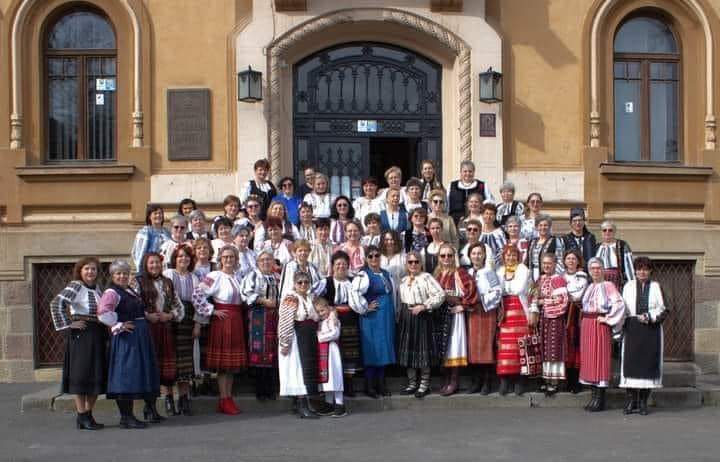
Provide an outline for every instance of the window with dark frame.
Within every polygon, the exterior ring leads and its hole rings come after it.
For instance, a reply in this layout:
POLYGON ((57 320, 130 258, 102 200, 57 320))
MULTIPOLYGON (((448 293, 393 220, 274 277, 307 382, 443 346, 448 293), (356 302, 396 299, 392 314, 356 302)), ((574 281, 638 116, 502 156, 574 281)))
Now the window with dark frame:
POLYGON ((117 55, 115 33, 109 20, 99 11, 85 9, 74 9, 65 12, 49 25, 45 36, 46 130, 46 152, 48 161, 108 161, 116 159, 116 119, 117 55))
POLYGON ((614 39, 614 152, 616 161, 676 162, 680 160, 680 93, 681 55, 675 35, 667 22, 657 16, 644 15, 631 17, 619 27, 614 39))

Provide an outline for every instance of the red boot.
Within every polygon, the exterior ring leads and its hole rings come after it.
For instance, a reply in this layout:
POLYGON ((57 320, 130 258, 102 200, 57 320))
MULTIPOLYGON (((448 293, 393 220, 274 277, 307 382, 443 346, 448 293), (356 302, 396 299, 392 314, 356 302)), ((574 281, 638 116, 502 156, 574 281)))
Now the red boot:
POLYGON ((224 401, 223 413, 229 415, 236 415, 241 413, 241 411, 236 405, 232 397, 227 397, 224 401))

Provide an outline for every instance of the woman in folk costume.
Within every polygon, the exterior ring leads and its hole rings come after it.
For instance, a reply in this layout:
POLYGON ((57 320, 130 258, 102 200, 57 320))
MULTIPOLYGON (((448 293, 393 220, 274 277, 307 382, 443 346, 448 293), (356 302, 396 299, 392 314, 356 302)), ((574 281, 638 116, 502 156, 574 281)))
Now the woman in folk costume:
POLYGON ((495 205, 491 203, 487 203, 483 205, 482 218, 482 227, 480 237, 480 241, 486 244, 492 252, 490 256, 493 268, 501 267, 502 261, 502 250, 507 242, 504 230, 498 226, 496 221, 497 209, 495 205))
POLYGON ((238 262, 238 251, 234 246, 228 245, 219 250, 220 270, 209 273, 200 283, 193 294, 193 301, 199 320, 204 324, 210 323, 205 369, 218 374, 217 379, 219 390, 218 412, 229 415, 235 415, 241 412, 232 399, 232 389, 234 374, 245 368, 247 364, 244 321, 242 312, 241 283, 235 275, 238 262))
POLYGON ((408 213, 404 207, 400 202, 400 189, 390 189, 386 195, 387 202, 384 209, 379 212, 381 223, 381 228, 383 232, 389 230, 397 232, 402 238, 410 223, 409 220, 408 213))
POLYGON ((632 252, 627 242, 621 239, 616 239, 616 225, 611 220, 606 220, 601 225, 601 234, 602 238, 601 243, 597 246, 596 257, 600 259, 603 265, 604 271, 604 279, 613 283, 620 292, 623 288, 625 283, 635 279, 632 252))
POLYGON ((422 199, 425 201, 430 201, 435 191, 439 191, 444 198, 447 193, 440 179, 437 178, 435 164, 433 160, 426 159, 421 162, 420 180, 422 185, 422 199))
POLYGON ((332 197, 329 191, 329 180, 327 176, 321 173, 316 172, 314 178, 314 183, 313 192, 306 194, 302 202, 312 205, 313 218, 330 218, 331 212, 332 197))
POLYGON ((341 335, 341 323, 338 319, 335 307, 331 306, 325 298, 317 298, 315 302, 315 307, 320 319, 317 334, 321 358, 320 377, 320 388, 325 394, 325 401, 328 405, 333 407, 332 417, 343 417, 348 414, 344 402, 344 382, 343 365, 338 342, 341 335), (324 360, 321 356, 326 356, 327 367, 321 366, 324 360))
POLYGON ((624 413, 629 414, 638 410, 641 415, 648 415, 648 399, 651 389, 662 388, 663 362, 663 334, 662 323, 668 313, 660 285, 655 281, 650 280, 652 269, 652 261, 646 257, 637 257, 634 262, 636 280, 627 282, 623 290, 623 295, 627 308, 627 317, 624 322, 619 387, 627 389, 627 394, 624 413))
POLYGON ((592 281, 586 290, 583 299, 583 313, 580 331, 581 335, 581 356, 580 379, 581 383, 592 387, 592 397, 585 407, 586 411, 595 412, 605 410, 605 389, 609 387, 611 378, 611 360, 612 338, 620 335, 626 308, 622 296, 613 283, 604 280, 602 260, 593 257, 588 263, 588 267, 592 281))
POLYGON ((50 310, 55 330, 65 334, 65 349, 61 392, 73 394, 77 412, 76 425, 77 429, 96 430, 102 429, 104 425, 97 423, 91 413, 99 395, 105 393, 107 385, 107 360, 106 356, 107 330, 97 319, 98 302, 102 295, 96 284, 100 263, 96 257, 84 257, 76 263, 73 270, 73 280, 51 301, 50 310))
POLYGON ((169 267, 162 274, 171 281, 175 292, 183 305, 184 315, 182 321, 178 322, 175 331, 177 377, 179 397, 178 404, 178 412, 188 416, 192 414, 190 403, 190 382, 195 378, 193 348, 194 339, 200 337, 201 325, 196 319, 194 306, 191 301, 195 289, 199 284, 200 280, 193 272, 196 258, 192 248, 188 243, 178 246, 169 258, 169 267))
POLYGON ((254 369, 255 375, 255 393, 258 400, 276 399, 277 363, 277 336, 279 293, 278 284, 279 278, 277 273, 273 271, 275 262, 273 254, 269 249, 260 252, 257 259, 257 268, 247 275, 242 281, 242 298, 248 306, 248 365, 254 369))
POLYGON ((450 243, 457 248, 460 240, 456 224, 452 217, 445 212, 446 192, 442 189, 436 189, 431 192, 428 201, 430 209, 428 216, 429 219, 437 218, 442 221, 442 241, 450 243))
POLYGON ((504 228, 507 234, 507 243, 516 246, 520 251, 520 261, 525 262, 527 258, 529 244, 528 240, 522 237, 520 231, 522 222, 517 216, 511 216, 507 218, 504 228))
POLYGON ((566 340, 566 371, 568 391, 574 394, 581 392, 581 386, 579 382, 580 356, 580 320, 582 309, 582 297, 589 283, 589 277, 582 269, 585 264, 580 249, 574 248, 565 252, 565 272, 563 276, 566 282, 570 300, 568 311, 566 340))
POLYGON ((433 339, 433 322, 432 311, 442 305, 445 299, 445 292, 434 277, 430 274, 422 271, 422 258, 419 252, 413 251, 406 255, 407 276, 403 278, 399 289, 401 305, 399 309, 398 337, 398 364, 407 368, 408 384, 402 393, 420 399, 430 393, 430 382, 431 366, 436 365, 439 360, 433 339))
POLYGON ((385 231, 382 235, 381 244, 381 266, 389 272, 393 281, 396 312, 396 318, 400 307, 399 290, 401 280, 406 274, 405 254, 401 246, 401 239, 398 233, 394 231, 385 231))
POLYGON ((310 289, 311 293, 316 296, 319 294, 319 285, 322 279, 316 266, 308 260, 311 252, 311 243, 303 238, 293 243, 293 250, 294 256, 293 260, 283 266, 280 275, 280 298, 282 298, 293 289, 294 273, 300 271, 310 274, 312 285, 310 289))
POLYGON ((272 253, 274 257, 274 271, 279 273, 284 265, 293 260, 293 243, 289 240, 283 237, 282 228, 282 222, 276 217, 268 217, 264 224, 264 228, 267 233, 267 239, 264 240, 263 245, 257 248, 258 252, 268 251, 272 253))
POLYGON ((502 300, 502 286, 494 270, 487 267, 486 262, 487 257, 486 247, 483 243, 477 242, 469 247, 469 254, 472 266, 468 271, 475 281, 477 289, 480 306, 468 313, 468 361, 472 368, 473 381, 468 393, 470 394, 479 392, 484 395, 488 395, 491 389, 492 377, 496 362, 494 351, 497 322, 497 310, 502 300))
POLYGON ((187 217, 180 215, 176 215, 170 220, 171 228, 170 235, 171 233, 170 239, 163 242, 158 253, 162 256, 163 265, 163 269, 167 269, 173 253, 178 246, 186 242, 186 231, 188 226, 187 217))
POLYGON ((165 241, 171 239, 170 233, 164 228, 164 210, 160 205, 154 204, 148 204, 146 210, 145 221, 146 225, 141 228, 137 233, 131 251, 131 257, 137 272, 141 271, 142 261, 143 256, 148 252, 159 252, 162 245, 165 241))
POLYGON ((331 258, 335 248, 335 244, 330 239, 330 233, 331 223, 329 219, 319 217, 316 221, 317 240, 312 244, 312 248, 309 257, 309 261, 315 265, 322 278, 326 278, 331 274, 332 268, 331 258))
POLYGON ((361 186, 363 191, 363 196, 357 197, 352 204, 355 212, 355 218, 358 222, 362 222, 368 213, 379 213, 385 208, 386 198, 384 194, 381 198, 378 194, 378 180, 373 177, 367 177, 362 180, 361 186))
POLYGON ((279 355, 278 363, 280 382, 280 396, 290 396, 297 399, 297 410, 299 418, 318 418, 318 415, 309 407, 308 395, 315 395, 318 390, 318 348, 317 327, 319 318, 313 303, 313 296, 310 291, 311 279, 309 274, 302 271, 293 273, 293 288, 282 298, 279 311, 278 331, 279 355))
POLYGON ((334 309, 341 325, 339 344, 343 365, 345 381, 344 390, 347 395, 351 397, 355 395, 353 380, 356 372, 362 369, 362 365, 359 317, 367 312, 367 302, 356 290, 349 275, 349 257, 344 251, 336 251, 332 257, 332 275, 325 278, 321 283, 320 293, 334 309))
POLYGON ((514 381, 514 390, 516 395, 522 395, 524 391, 524 377, 520 376, 520 355, 518 343, 518 339, 529 333, 529 328, 533 328, 537 325, 539 313, 536 308, 532 307, 528 300, 531 284, 530 272, 526 266, 519 261, 520 251, 514 245, 507 245, 503 250, 503 261, 504 265, 497 270, 497 275, 503 287, 503 294, 502 307, 498 314, 498 324, 499 332, 497 341, 498 345, 497 364, 496 370, 500 380, 500 394, 504 396, 508 393, 511 381, 514 381))
POLYGON ((355 211, 348 197, 340 194, 335 200, 333 204, 330 219, 330 234, 329 239, 334 245, 339 245, 345 242, 345 226, 355 218, 355 211))
MULTIPOLYGON (((120 427, 131 429, 145 428, 147 423, 136 419, 133 413, 133 399, 144 399, 146 408, 155 409, 155 402, 160 393, 160 382, 154 349, 148 326, 143 299, 129 286, 131 267, 126 261, 116 260, 110 266, 111 284, 103 293, 98 305, 98 320, 110 328, 112 336, 110 341, 107 399, 115 399, 121 416, 120 427)), ((163 419, 155 410, 152 421, 157 423, 163 419)))
POLYGON ((387 396, 391 395, 385 384, 385 366, 396 363, 395 346, 395 317, 394 294, 391 276, 386 270, 381 268, 380 251, 377 246, 369 246, 366 251, 366 266, 353 278, 353 287, 359 294, 364 296, 367 302, 367 311, 360 316, 360 326, 362 359, 365 372, 366 383, 365 392, 369 397, 387 396))
POLYGON ((563 262, 564 252, 564 241, 559 237, 552 235, 552 218, 548 215, 538 215, 535 220, 538 236, 530 240, 527 261, 527 265, 531 273, 533 282, 537 282, 541 273, 541 256, 547 253, 554 253, 556 256, 556 265, 555 272, 560 275, 564 270, 563 262))
POLYGON ((337 250, 342 250, 349 256, 350 274, 354 275, 361 271, 365 264, 365 247, 361 244, 361 240, 363 231, 362 225, 356 221, 351 221, 346 226, 346 240, 344 243, 337 247, 337 250))
POLYGON ((536 292, 532 302, 535 311, 541 311, 542 356, 543 360, 542 369, 542 377, 545 382, 541 387, 548 397, 557 393, 559 380, 566 380, 565 366, 566 354, 566 333, 567 315, 569 303, 569 296, 565 279, 560 275, 555 274, 556 258, 554 253, 546 253, 541 256, 541 269, 542 273, 537 283, 536 292))
MULTIPOLYGON (((161 392, 165 395, 165 406, 167 415, 177 415, 173 394, 173 386, 177 379, 177 364, 175 331, 178 323, 184 319, 184 306, 178 297, 171 280, 162 275, 162 257, 156 253, 146 253, 142 261, 142 273, 133 280, 130 285, 143 299, 150 332, 156 353, 157 363, 160 373, 161 392)), ((145 406, 144 415, 149 416, 154 420, 160 420, 153 406, 145 406)))
POLYGON ((448 308, 448 333, 446 354, 443 365, 446 369, 446 384, 441 390, 441 395, 450 396, 458 391, 460 368, 468 365, 468 347, 466 327, 466 313, 474 311, 479 308, 477 287, 473 278, 465 269, 457 266, 457 258, 455 249, 450 243, 442 244, 438 253, 440 258, 440 262, 434 274, 440 285, 446 292, 445 302, 448 308))
POLYGON ((443 222, 438 218, 433 218, 428 221, 428 230, 431 238, 430 242, 425 250, 425 271, 429 273, 434 273, 440 262, 440 248, 447 242, 443 241, 442 236, 443 222))

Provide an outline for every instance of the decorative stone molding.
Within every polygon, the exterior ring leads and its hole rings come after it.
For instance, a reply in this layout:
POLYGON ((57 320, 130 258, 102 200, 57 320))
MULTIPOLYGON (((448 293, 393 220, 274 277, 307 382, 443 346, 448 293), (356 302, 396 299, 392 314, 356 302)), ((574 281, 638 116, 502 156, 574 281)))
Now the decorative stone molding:
POLYGON ((459 109, 458 129, 460 136, 459 149, 462 159, 471 159, 472 153, 471 79, 471 50, 468 44, 454 33, 443 26, 425 17, 401 10, 386 8, 359 8, 339 10, 319 16, 297 26, 279 37, 268 46, 269 73, 268 77, 269 97, 269 136, 271 169, 275 180, 279 179, 281 151, 281 68, 283 57, 287 51, 304 38, 336 25, 369 20, 391 22, 420 32, 448 48, 456 55, 457 95, 456 105, 459 109))
MULTIPOLYGON (((11 149, 22 149, 24 144, 23 139, 23 121, 22 88, 23 79, 21 62, 23 50, 22 35, 28 13, 37 0, 23 0, 18 8, 12 23, 11 38, 11 75, 12 97, 11 134, 11 149)), ((134 71, 133 82, 134 94, 133 127, 133 138, 132 143, 133 147, 141 147, 143 143, 143 127, 141 89, 141 65, 142 61, 141 50, 141 31, 139 19, 130 4, 130 0, 120 0, 131 20, 133 29, 133 57, 134 71)))
POLYGON ((286 12, 291 11, 295 12, 302 11, 307 11, 307 0, 274 0, 275 4, 275 10, 278 12, 286 12))
MULTIPOLYGON (((716 122, 714 114, 714 86, 715 82, 714 75, 714 42, 708 18, 698 0, 680 0, 693 11, 702 26, 705 38, 705 61, 706 67, 705 71, 706 91, 705 141, 705 149, 713 151, 716 147, 716 122)), ((600 147, 600 117, 598 87, 599 83, 599 39, 599 31, 610 9, 619 0, 604 0, 597 10, 592 22, 590 45, 590 94, 590 147, 600 147)))
POLYGON ((462 12, 463 8, 463 0, 430 0, 430 10, 434 12, 462 12))

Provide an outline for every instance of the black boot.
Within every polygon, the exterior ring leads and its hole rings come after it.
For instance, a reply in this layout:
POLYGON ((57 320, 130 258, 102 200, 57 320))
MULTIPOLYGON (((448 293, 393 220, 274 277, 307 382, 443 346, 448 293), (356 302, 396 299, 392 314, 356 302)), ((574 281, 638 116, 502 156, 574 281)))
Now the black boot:
POLYGON ((638 391, 639 395, 639 414, 644 416, 648 415, 648 400, 650 392, 649 389, 642 389, 638 391))
POLYGON ((584 410, 589 411, 590 411, 591 407, 594 407, 598 396, 597 393, 597 387, 592 386, 594 387, 591 387, 591 397, 584 407, 584 410))
POLYGON ((145 400, 145 406, 143 411, 143 415, 146 421, 152 423, 159 423, 167 419, 160 415, 157 410, 156 405, 156 399, 151 399, 149 400, 145 400))
POLYGON ((351 375, 345 375, 344 378, 344 395, 347 397, 355 397, 356 395, 354 388, 353 380, 353 376, 351 375))
POLYGON ((385 377, 383 374, 383 376, 376 378, 376 387, 377 394, 381 397, 387 397, 391 396, 391 391, 387 388, 386 384, 385 377))
POLYGON ((489 367, 485 367, 485 369, 482 380, 482 386, 480 390, 480 395, 486 396, 490 394, 492 386, 492 375, 491 371, 489 367))
POLYGON ((502 397, 503 396, 507 395, 509 391, 510 387, 510 382, 508 377, 507 376, 503 376, 500 378, 499 393, 502 397))
POLYGON ((473 394, 478 393, 481 389, 482 385, 483 385, 481 377, 481 372, 476 369, 471 369, 472 377, 470 388, 465 392, 468 394, 473 394))
POLYGON ((364 394, 369 397, 375 399, 379 398, 378 397, 377 392, 376 394, 374 380, 366 377, 365 379, 365 383, 364 394))
POLYGON ((299 397, 298 400, 298 417, 305 419, 317 419, 320 417, 310 409, 308 399, 307 397, 299 397))
POLYGON ((190 399, 188 395, 181 395, 178 402, 179 410, 180 413, 185 416, 191 416, 192 414, 190 399))
POLYGON ((175 416, 179 415, 179 413, 177 409, 175 403, 173 394, 169 394, 165 396, 165 405, 166 415, 169 416, 175 416))
POLYGON ((90 411, 83 413, 78 413, 76 419, 76 428, 86 430, 97 430, 102 429, 90 419, 90 411))
POLYGON ((133 400, 116 400, 116 403, 121 415, 119 426, 126 429, 141 429, 146 428, 147 424, 143 422, 136 419, 133 413, 133 400))
POLYGON ((575 394, 579 393, 582 388, 579 382, 579 370, 574 368, 567 369, 567 388, 570 393, 575 394))
POLYGON ((408 368, 406 372, 407 373, 408 383, 404 390, 402 392, 403 395, 412 395, 416 393, 419 386, 417 374, 417 369, 413 368, 408 368))
POLYGON ((624 406, 623 410, 623 414, 626 415, 632 414, 634 412, 638 409, 638 399, 637 390, 629 388, 626 391, 626 397, 624 406))
POLYGON ((605 399, 605 388, 596 387, 597 391, 597 399, 595 400, 594 405, 589 408, 589 412, 599 412, 604 411, 606 406, 605 399))
POLYGON ((105 425, 97 422, 94 418, 93 413, 92 415, 92 410, 88 411, 87 412, 87 413, 92 423, 100 429, 104 428, 105 425))
POLYGON ((521 396, 524 394, 525 390, 525 381, 526 381, 524 376, 518 376, 515 381, 514 392, 516 396, 521 396))

